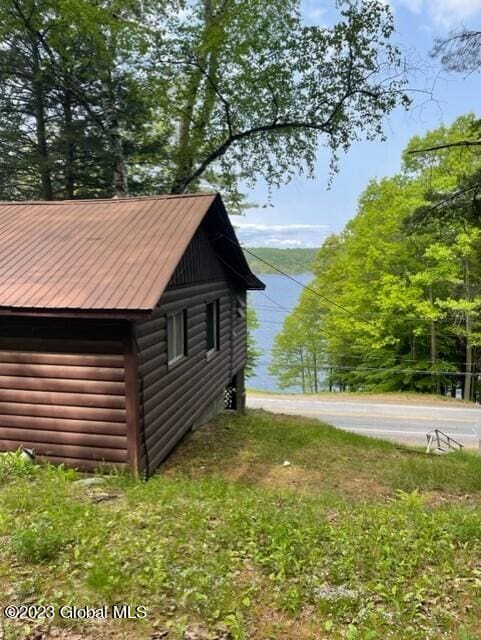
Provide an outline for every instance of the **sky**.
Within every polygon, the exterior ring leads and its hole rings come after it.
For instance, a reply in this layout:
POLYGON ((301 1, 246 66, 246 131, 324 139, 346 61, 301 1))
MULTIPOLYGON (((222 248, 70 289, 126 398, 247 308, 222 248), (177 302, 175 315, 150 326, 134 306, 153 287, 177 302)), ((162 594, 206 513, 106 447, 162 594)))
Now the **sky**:
MULTIPOLYGON (((300 247, 318 247, 329 234, 341 231, 347 221, 355 215, 359 197, 370 180, 395 174, 400 170, 401 154, 411 137, 422 134, 443 124, 449 125, 459 116, 472 111, 481 117, 481 74, 475 73, 467 77, 443 71, 438 62, 429 56, 435 39, 444 37, 462 27, 481 29, 481 0, 383 0, 390 3, 394 16, 396 31, 392 39, 402 50, 410 65, 423 70, 410 73, 408 86, 413 103, 409 111, 399 108, 385 119, 386 141, 360 142, 354 145, 347 154, 341 157, 340 170, 329 188, 329 153, 321 147, 318 154, 315 180, 299 177, 274 192, 269 203, 267 184, 260 183, 247 194, 249 201, 260 205, 249 210, 241 220, 236 216, 235 223, 240 240, 247 246, 300 247)), ((313 24, 328 24, 333 17, 334 0, 303 0, 303 11, 305 22, 313 24)))

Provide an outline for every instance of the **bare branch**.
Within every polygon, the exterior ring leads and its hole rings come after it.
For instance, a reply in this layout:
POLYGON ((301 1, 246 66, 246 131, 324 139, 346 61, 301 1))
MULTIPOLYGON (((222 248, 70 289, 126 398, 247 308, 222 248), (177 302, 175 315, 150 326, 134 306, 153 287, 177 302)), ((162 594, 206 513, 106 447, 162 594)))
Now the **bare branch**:
POLYGON ((430 147, 424 147, 426 148, 412 150, 407 153, 411 154, 420 154, 446 149, 460 147, 470 147, 481 146, 481 140, 461 140, 456 142, 448 143, 437 145, 430 147))
POLYGON ((292 129, 307 129, 314 130, 325 133, 329 133, 332 124, 348 99, 357 93, 366 94, 376 98, 376 94, 365 91, 358 91, 354 90, 346 93, 338 102, 329 116, 324 122, 317 123, 310 121, 298 120, 274 122, 268 124, 256 126, 229 136, 220 145, 204 158, 195 171, 178 186, 179 192, 185 191, 189 185, 202 175, 207 168, 216 160, 222 157, 232 145, 250 137, 263 133, 274 132, 280 132, 292 129))
POLYGON ((478 184, 466 188, 460 189, 439 201, 430 207, 424 210, 419 214, 412 218, 417 220, 418 223, 424 221, 429 218, 429 216, 452 202, 454 202, 463 196, 473 192, 472 206, 475 206, 479 188, 478 184))

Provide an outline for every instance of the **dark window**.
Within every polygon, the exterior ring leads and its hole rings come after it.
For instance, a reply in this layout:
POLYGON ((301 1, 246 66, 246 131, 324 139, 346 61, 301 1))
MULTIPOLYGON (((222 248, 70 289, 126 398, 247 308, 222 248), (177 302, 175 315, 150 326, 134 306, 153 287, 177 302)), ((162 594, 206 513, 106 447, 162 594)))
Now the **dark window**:
POLYGON ((168 364, 171 365, 176 363, 185 357, 186 353, 186 339, 185 331, 186 323, 185 318, 186 312, 184 310, 167 317, 167 332, 168 354, 168 364))
POLYGON ((207 304, 206 313, 207 337, 207 354, 210 355, 214 354, 219 348, 219 301, 217 300, 207 304))

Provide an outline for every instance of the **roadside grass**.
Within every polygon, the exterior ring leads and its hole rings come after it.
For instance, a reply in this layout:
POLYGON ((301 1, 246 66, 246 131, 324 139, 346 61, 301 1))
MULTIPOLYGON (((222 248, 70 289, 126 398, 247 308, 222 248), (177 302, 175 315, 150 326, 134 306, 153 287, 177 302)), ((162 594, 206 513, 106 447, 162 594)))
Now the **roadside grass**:
POLYGON ((465 401, 460 398, 453 398, 436 394, 412 392, 374 392, 370 391, 360 392, 359 391, 353 392, 346 391, 342 392, 335 392, 323 391, 316 393, 305 393, 301 394, 293 392, 284 391, 280 392, 272 391, 268 391, 252 388, 247 389, 248 394, 255 396, 266 396, 286 395, 312 399, 315 398, 337 401, 345 401, 349 402, 364 401, 368 400, 374 402, 382 403, 432 405, 445 404, 460 405, 466 407, 477 407, 476 403, 469 401, 465 401))
MULTIPOLYGON (((355 640, 416 640, 435 639, 474 640, 481 635, 481 458, 469 453, 432 458, 398 449, 393 444, 348 433, 308 420, 250 411, 246 417, 226 415, 188 437, 157 476, 145 483, 123 474, 111 474, 99 487, 78 487, 72 482, 80 476, 71 471, 47 466, 32 466, 11 455, 0 457, 0 605, 25 603, 90 606, 119 603, 147 606, 146 620, 78 622, 56 618, 53 627, 74 630, 75 638, 176 639, 185 638, 312 640, 325 638, 355 640), (95 502, 101 496, 113 498, 95 502)), ((3 621, 4 640, 34 640, 40 631, 35 624, 24 625, 3 621)), ((42 633, 49 639, 47 624, 41 624, 42 633)))

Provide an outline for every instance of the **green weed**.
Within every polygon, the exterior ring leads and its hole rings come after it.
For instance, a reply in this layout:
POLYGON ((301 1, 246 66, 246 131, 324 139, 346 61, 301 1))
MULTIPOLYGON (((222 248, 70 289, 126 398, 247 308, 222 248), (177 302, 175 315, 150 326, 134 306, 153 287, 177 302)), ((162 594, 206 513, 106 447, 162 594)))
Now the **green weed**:
POLYGON ((64 545, 64 541, 61 533, 56 530, 53 522, 38 522, 28 528, 18 531, 11 537, 11 544, 14 554, 21 560, 25 562, 38 563, 54 559, 59 553, 64 545))
POLYGON ((15 452, 9 452, 0 454, 0 485, 8 481, 22 476, 27 477, 34 477, 38 471, 39 467, 30 461, 23 458, 21 451, 17 451, 15 452))

